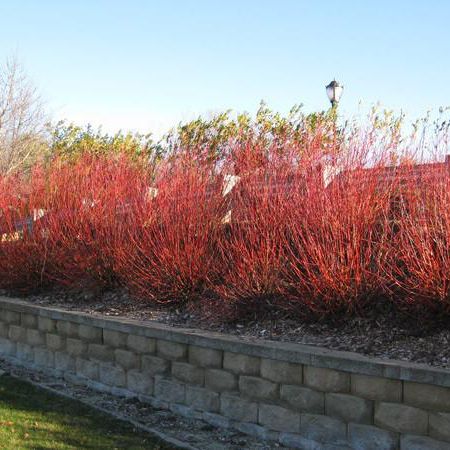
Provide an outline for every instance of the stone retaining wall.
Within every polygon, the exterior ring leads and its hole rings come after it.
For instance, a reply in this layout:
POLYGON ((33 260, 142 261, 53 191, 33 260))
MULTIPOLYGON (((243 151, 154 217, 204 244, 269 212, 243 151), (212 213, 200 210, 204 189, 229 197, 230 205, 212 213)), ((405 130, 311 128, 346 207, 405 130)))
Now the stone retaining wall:
POLYGON ((160 408, 166 408, 185 416, 199 418, 217 426, 233 428, 292 448, 313 449, 400 449, 405 450, 450 449, 450 371, 400 362, 376 360, 350 353, 333 351, 296 344, 245 340, 220 334, 172 328, 158 324, 121 319, 96 318, 85 314, 35 306, 16 300, 0 298, 0 357, 19 364, 60 375, 70 381, 121 395, 135 396, 160 408))

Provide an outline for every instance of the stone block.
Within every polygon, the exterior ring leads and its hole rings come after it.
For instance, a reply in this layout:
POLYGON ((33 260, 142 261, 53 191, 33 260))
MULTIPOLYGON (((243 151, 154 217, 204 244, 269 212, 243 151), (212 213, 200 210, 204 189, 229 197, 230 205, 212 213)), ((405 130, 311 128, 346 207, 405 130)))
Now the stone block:
POLYGON ((203 412, 194 409, 188 406, 176 403, 173 403, 169 405, 169 410, 173 412, 174 414, 191 419, 193 419, 202 420, 203 416, 203 412))
POLYGON ((237 353, 228 352, 224 352, 224 358, 223 365, 224 369, 228 370, 237 374, 252 375, 259 375, 261 362, 260 358, 245 355, 237 353))
POLYGON ((37 328, 38 324, 38 316, 33 314, 23 313, 21 313, 21 325, 26 328, 37 328))
POLYGON ((400 450, 450 450, 450 446, 448 443, 440 441, 427 437, 420 436, 414 435, 402 435, 400 441, 400 450))
POLYGON ((123 332, 117 331, 115 330, 103 329, 103 344, 107 345, 115 349, 118 348, 126 348, 127 342, 128 334, 123 332))
POLYGON ((274 441, 278 441, 280 433, 275 431, 270 430, 263 426, 252 423, 242 422, 233 422, 233 428, 245 434, 253 436, 265 441, 269 440, 274 441))
POLYGON ((304 366, 304 384, 307 386, 320 391, 329 392, 350 392, 350 374, 344 372, 326 368, 321 368, 309 366, 304 366))
POLYGON ((256 399, 269 400, 276 400, 279 396, 279 385, 270 381, 257 377, 240 375, 239 380, 239 390, 243 396, 256 399))
POLYGON ((27 332, 26 328, 16 325, 10 325, 9 328, 9 333, 8 335, 9 339, 15 342, 20 342, 24 343, 26 342, 26 338, 27 332))
POLYGON ((77 375, 81 376, 94 381, 99 379, 99 365, 97 362, 88 360, 81 358, 76 358, 76 371, 77 375))
MULTIPOLYGON (((127 389, 123 387, 110 387, 104 384, 100 383, 101 386, 106 387, 106 391, 111 393, 114 396, 119 397, 123 397, 129 399, 136 398, 136 394, 131 392, 127 389)), ((94 382, 92 383, 97 383, 95 382, 94 382)))
POLYGON ((50 333, 46 333, 46 344, 47 348, 53 351, 62 350, 65 346, 65 339, 57 334, 50 333))
POLYGON ((380 377, 368 376, 355 374, 351 374, 351 392, 355 395, 368 399, 396 403, 400 403, 402 399, 402 383, 400 380, 396 380, 380 377))
POLYGON ((290 449, 313 450, 354 450, 346 445, 338 445, 333 443, 328 444, 320 442, 310 439, 306 438, 300 434, 293 433, 282 432, 279 437, 279 441, 284 447, 288 447, 290 449))
POLYGON ((4 322, 8 324, 16 325, 20 325, 21 319, 21 314, 18 312, 7 310, 0 310, 0 319, 4 322))
POLYGON ((175 381, 169 380, 157 375, 155 378, 155 388, 154 390, 156 398, 163 400, 170 403, 185 403, 185 385, 181 383, 175 381))
POLYGON ((300 386, 292 385, 281 385, 281 399, 287 403, 291 407, 297 411, 302 412, 307 412, 317 414, 323 414, 325 410, 324 408, 325 402, 324 393, 312 390, 312 389, 300 386))
POLYGON ((139 356, 135 353, 127 350, 117 349, 114 352, 115 356, 115 360, 116 364, 122 367, 126 370, 131 369, 138 369, 140 366, 140 360, 139 356))
POLYGON ((80 338, 82 340, 94 343, 101 343, 102 341, 102 332, 103 332, 102 328, 88 325, 84 325, 82 323, 79 327, 78 334, 80 338))
POLYGON ((130 350, 143 354, 148 353, 153 354, 156 350, 156 339, 143 336, 134 335, 130 334, 127 339, 127 345, 130 350))
POLYGON ((87 343, 79 339, 69 338, 67 338, 66 343, 66 349, 67 353, 71 355, 76 357, 81 356, 87 356, 88 347, 87 343))
POLYGON ((38 366, 45 368, 53 368, 54 366, 54 353, 47 349, 45 348, 38 347, 34 348, 34 363, 38 366))
POLYGON ((217 392, 237 391, 238 387, 238 380, 236 375, 231 373, 224 370, 216 369, 207 369, 205 373, 205 385, 207 388, 217 392))
POLYGON ((431 413, 429 417, 429 435, 433 438, 444 441, 450 442, 450 413, 431 413))
POLYGON ((193 365, 188 363, 180 362, 172 362, 172 375, 179 380, 188 384, 195 385, 203 386, 205 376, 204 369, 193 365))
POLYGON ((55 332, 56 328, 56 321, 53 319, 47 317, 43 317, 39 316, 38 319, 38 329, 46 333, 50 333, 55 332))
POLYGON ((19 342, 17 343, 16 352, 16 357, 20 360, 24 362, 32 362, 34 359, 34 352, 33 347, 28 344, 27 344, 19 342))
POLYGON ((258 423, 266 427, 271 430, 290 432, 294 433, 300 431, 300 414, 289 409, 284 408, 280 406, 269 404, 260 404, 259 406, 258 423))
POLYGON ((165 374, 169 372, 170 368, 170 361, 155 356, 145 355, 141 357, 142 365, 142 371, 150 375, 165 374))
POLYGON ((0 322, 0 338, 4 338, 8 337, 9 327, 9 325, 8 324, 4 322, 0 322))
POLYGON ((367 424, 373 424, 374 408, 373 401, 346 394, 328 393, 325 396, 325 410, 327 415, 333 417, 337 418, 346 422, 351 422, 367 424))
POLYGON ((302 372, 303 370, 302 365, 269 359, 261 359, 261 376, 274 382, 279 383, 287 384, 289 385, 302 384, 303 379, 302 372))
POLYGON ((406 405, 394 403, 381 402, 376 404, 375 409, 375 425, 385 429, 402 433, 426 434, 428 427, 428 413, 421 409, 406 405))
POLYGON ((27 329, 27 335, 26 340, 29 345, 36 347, 45 345, 46 341, 46 336, 45 332, 39 330, 33 329, 27 329))
POLYGON ((104 362, 114 362, 114 351, 110 347, 100 344, 88 344, 88 354, 89 358, 104 362))
POLYGON ((301 414, 300 423, 300 434, 309 439, 321 442, 332 443, 338 445, 347 445, 347 425, 343 422, 334 418, 321 415, 309 414, 301 414))
POLYGON ((16 342, 13 342, 8 339, 2 338, 0 338, 0 354, 3 355, 8 356, 12 356, 16 354, 16 342))
POLYGON ((212 413, 208 412, 203 412, 202 415, 202 419, 207 423, 215 427, 220 428, 226 429, 230 427, 231 423, 230 419, 219 414, 212 413))
POLYGON ((101 363, 99 366, 99 381, 104 384, 108 386, 115 387, 126 387, 126 374, 124 369, 110 364, 105 364, 101 363))
POLYGON ((189 347, 189 362, 194 365, 206 368, 221 368, 222 366, 223 352, 219 350, 191 345, 189 347))
POLYGON ((404 395, 403 399, 404 403, 421 408, 443 412, 450 412, 450 388, 426 384, 404 381, 404 395))
POLYGON ((85 378, 80 376, 75 373, 71 372, 65 372, 61 375, 64 380, 77 386, 86 386, 88 382, 85 378))
POLYGON ((219 394, 204 388, 190 386, 186 386, 186 404, 196 410, 215 412, 219 412, 220 403, 219 394))
POLYGON ((154 382, 153 377, 150 376, 137 370, 129 370, 127 373, 127 387, 130 391, 146 395, 153 395, 154 382))
POLYGON ((241 398, 237 396, 226 394, 221 394, 220 401, 220 413, 224 416, 236 420, 246 422, 252 422, 256 423, 258 418, 258 404, 254 402, 241 398))
POLYGON ((55 354, 55 369, 63 371, 69 371, 74 372, 76 368, 75 362, 75 358, 65 352, 56 351, 55 354))
MULTIPOLYGON (((62 320, 57 320, 56 323, 56 328, 59 334, 67 337, 78 338, 79 336, 78 332, 79 328, 79 324, 73 322, 62 320)), ((43 330, 48 332, 52 332, 54 330, 43 330)))
POLYGON ((157 353, 159 357, 170 360, 177 361, 186 360, 187 356, 187 345, 180 343, 168 341, 157 339, 157 353))
POLYGON ((359 450, 394 450, 398 449, 399 441, 399 434, 381 429, 374 426, 350 423, 348 426, 348 439, 352 449, 359 450))

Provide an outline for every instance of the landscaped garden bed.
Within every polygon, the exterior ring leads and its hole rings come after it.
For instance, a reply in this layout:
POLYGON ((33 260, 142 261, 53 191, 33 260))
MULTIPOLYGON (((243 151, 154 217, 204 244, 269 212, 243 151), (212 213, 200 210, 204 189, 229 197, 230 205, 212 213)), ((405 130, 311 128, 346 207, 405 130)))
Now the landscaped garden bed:
POLYGON ((418 449, 449 447, 450 379, 449 326, 450 318, 450 158, 427 155, 429 160, 415 155, 432 142, 435 153, 446 149, 447 126, 437 127, 429 140, 400 139, 398 123, 375 118, 370 129, 338 129, 334 111, 272 126, 245 126, 219 145, 211 136, 199 141, 188 132, 161 157, 124 152, 57 155, 32 167, 28 173, 12 173, 0 178, 0 290, 11 298, 0 297, 0 355, 10 363, 41 370, 100 391, 136 398, 158 408, 291 447, 418 449))
POLYGON ((445 156, 448 128, 444 121, 429 137, 425 128, 419 140, 400 135, 399 123, 388 117, 382 124, 377 116, 370 125, 339 128, 333 112, 281 120, 278 116, 265 118, 262 123, 233 124, 231 137, 218 142, 214 138, 219 130, 210 130, 212 135, 181 134, 163 155, 134 154, 127 151, 56 154, 47 161, 36 163, 28 172, 8 174, 0 178, 0 289, 25 294, 55 289, 85 289, 97 293, 123 287, 137 303, 193 309, 208 319, 223 323, 270 317, 290 317, 299 323, 381 315, 417 318, 418 334, 424 329, 439 325, 450 316, 450 296, 447 269, 450 263, 450 159, 445 156))

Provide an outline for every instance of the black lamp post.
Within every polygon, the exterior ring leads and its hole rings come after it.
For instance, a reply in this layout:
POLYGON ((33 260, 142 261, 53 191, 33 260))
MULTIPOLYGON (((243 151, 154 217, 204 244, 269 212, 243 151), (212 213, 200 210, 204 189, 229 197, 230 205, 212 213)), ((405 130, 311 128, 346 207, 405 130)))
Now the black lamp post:
POLYGON ((336 80, 332 80, 326 87, 326 89, 327 95, 331 103, 333 109, 338 104, 343 92, 343 86, 339 84, 336 80))

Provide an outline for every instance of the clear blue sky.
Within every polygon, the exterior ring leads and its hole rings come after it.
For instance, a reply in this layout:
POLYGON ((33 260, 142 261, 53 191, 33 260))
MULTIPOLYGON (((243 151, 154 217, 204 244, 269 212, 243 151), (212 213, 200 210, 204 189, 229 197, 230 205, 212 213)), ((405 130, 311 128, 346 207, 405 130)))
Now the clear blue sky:
POLYGON ((0 0, 0 52, 3 57, 16 53, 46 99, 55 119, 66 118, 81 123, 104 124, 107 131, 119 128, 159 132, 180 120, 225 109, 255 111, 262 98, 276 110, 286 112, 293 104, 304 103, 306 112, 328 107, 324 87, 334 76, 346 86, 340 109, 344 115, 355 114, 360 100, 366 105, 379 101, 387 107, 404 110, 412 116, 423 115, 429 108, 450 105, 450 0, 307 1, 299 0, 88 0, 16 0, 0 0))

